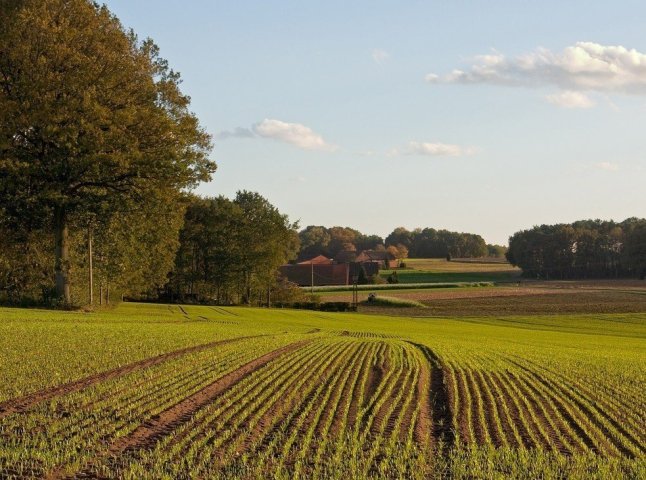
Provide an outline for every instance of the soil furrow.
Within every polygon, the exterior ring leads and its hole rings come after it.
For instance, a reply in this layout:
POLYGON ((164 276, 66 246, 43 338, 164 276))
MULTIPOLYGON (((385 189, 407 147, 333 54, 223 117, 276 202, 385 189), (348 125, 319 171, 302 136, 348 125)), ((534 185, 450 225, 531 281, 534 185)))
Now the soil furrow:
POLYGON ((509 422, 516 430, 524 447, 528 449, 532 448, 535 443, 529 426, 526 422, 524 413, 514 393, 510 388, 508 383, 508 379, 501 374, 492 372, 491 377, 496 383, 503 396, 500 400, 505 402, 510 416, 509 422))
POLYGON ((499 447, 505 444, 504 434, 502 431, 502 425, 499 425, 499 416, 490 391, 483 378, 481 371, 476 371, 473 375, 477 388, 481 392, 482 404, 484 411, 484 417, 487 422, 486 428, 488 429, 490 438, 495 447, 499 447))
POLYGON ((416 439, 430 438, 435 446, 441 442, 446 451, 456 442, 455 434, 452 428, 453 417, 456 413, 452 411, 451 400, 448 385, 447 370, 437 355, 427 346, 415 343, 409 342, 420 350, 427 362, 427 373, 423 375, 421 369, 417 388, 422 390, 421 396, 423 400, 416 430, 416 439), (430 383, 428 378, 424 378, 424 375, 430 375, 430 383))
POLYGON ((311 341, 299 341, 265 354, 249 362, 215 381, 194 394, 184 399, 133 431, 127 436, 115 442, 109 449, 110 454, 117 455, 127 451, 143 449, 153 446, 160 437, 170 432, 179 425, 189 420, 194 413, 211 402, 225 391, 241 381, 246 376, 282 355, 293 351, 305 345, 311 341))
POLYGON ((483 372, 483 381, 491 385, 496 389, 492 393, 492 400, 498 413, 502 430, 501 434, 506 438, 506 443, 513 448, 517 448, 523 445, 517 436, 517 432, 513 428, 509 414, 505 409, 507 405, 502 393, 498 385, 488 372, 483 372))

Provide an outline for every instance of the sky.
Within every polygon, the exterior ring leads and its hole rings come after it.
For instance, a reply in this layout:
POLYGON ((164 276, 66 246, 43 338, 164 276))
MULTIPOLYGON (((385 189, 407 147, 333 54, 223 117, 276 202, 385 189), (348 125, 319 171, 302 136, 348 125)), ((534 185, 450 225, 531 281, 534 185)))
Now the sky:
POLYGON ((109 0, 106 6, 141 37, 152 37, 173 69, 182 73, 184 92, 192 97, 191 108, 214 139, 212 157, 219 166, 211 181, 196 189, 201 195, 233 197, 238 190, 257 191, 302 227, 309 225, 350 226, 368 234, 388 235, 395 227, 431 227, 481 234, 487 242, 505 244, 514 232, 537 225, 596 218, 621 220, 633 216, 645 217, 646 191, 646 37, 644 33, 645 3, 641 1, 502 1, 492 0, 384 1, 327 1, 109 0))

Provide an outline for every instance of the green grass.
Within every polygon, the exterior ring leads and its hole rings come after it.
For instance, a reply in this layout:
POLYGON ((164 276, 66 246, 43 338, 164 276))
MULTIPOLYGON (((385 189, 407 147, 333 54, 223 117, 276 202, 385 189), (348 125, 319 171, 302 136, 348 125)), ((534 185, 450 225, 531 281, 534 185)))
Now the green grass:
POLYGON ((244 336, 258 337, 184 355, 55 397, 3 417, 0 410, 0 476, 65 476, 83 471, 111 478, 297 478, 438 478, 645 478, 646 314, 530 315, 495 317, 414 318, 285 310, 123 304, 111 311, 92 313, 0 309, 0 402, 180 348, 244 336), (254 359, 290 345, 293 350, 246 374, 207 402, 184 417, 159 432, 152 443, 120 452, 118 444, 142 424, 151 428, 178 404, 254 359), (416 418, 438 419, 422 410, 431 406, 431 390, 446 393, 446 417, 455 438, 446 446, 428 443, 415 431, 416 418), (556 446, 570 452, 561 455, 556 446))
MULTIPOLYGON (((453 261, 447 261, 443 259, 406 259, 406 268, 396 270, 400 283, 424 283, 479 282, 499 282, 512 281, 518 278, 520 274, 520 270, 506 263, 494 263, 471 261, 467 262, 453 261)), ((385 270, 379 273, 383 278, 387 278, 393 270, 385 270)))

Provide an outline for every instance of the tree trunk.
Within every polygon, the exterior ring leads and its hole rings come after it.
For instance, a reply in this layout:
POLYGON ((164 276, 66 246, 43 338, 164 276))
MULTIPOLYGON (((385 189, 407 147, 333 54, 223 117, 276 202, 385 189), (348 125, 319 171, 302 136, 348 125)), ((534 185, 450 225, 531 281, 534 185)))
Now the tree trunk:
POLYGON ((93 254, 92 249, 93 245, 93 234, 92 227, 91 223, 88 227, 88 287, 89 305, 93 305, 93 254))
POLYGON ((70 271, 69 248, 69 237, 67 221, 67 213, 64 207, 56 207, 54 214, 55 246, 55 276, 57 297, 66 305, 71 305, 71 300, 69 275, 70 271))

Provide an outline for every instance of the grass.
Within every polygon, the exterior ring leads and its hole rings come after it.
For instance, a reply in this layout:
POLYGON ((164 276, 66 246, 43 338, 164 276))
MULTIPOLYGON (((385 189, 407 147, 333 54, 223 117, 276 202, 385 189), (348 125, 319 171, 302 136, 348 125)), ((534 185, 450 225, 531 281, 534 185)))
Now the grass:
POLYGON ((123 304, 111 311, 90 313, 0 308, 0 476, 10 478, 87 475, 108 478, 498 478, 643 478, 646 471, 646 357, 646 313, 525 315, 418 318, 306 311, 123 304), (38 392, 166 353, 170 355, 156 362, 124 370, 39 399, 38 392), (209 346, 211 341, 232 341, 209 346))
MULTIPOLYGON (((396 270, 400 283, 427 283, 440 282, 444 283, 457 282, 499 282, 512 281, 520 277, 520 270, 506 263, 495 263, 487 262, 479 263, 474 260, 462 262, 458 260, 449 262, 444 259, 406 259, 406 268, 396 270)), ((383 278, 387 278, 393 271, 385 270, 379 273, 383 278)))

